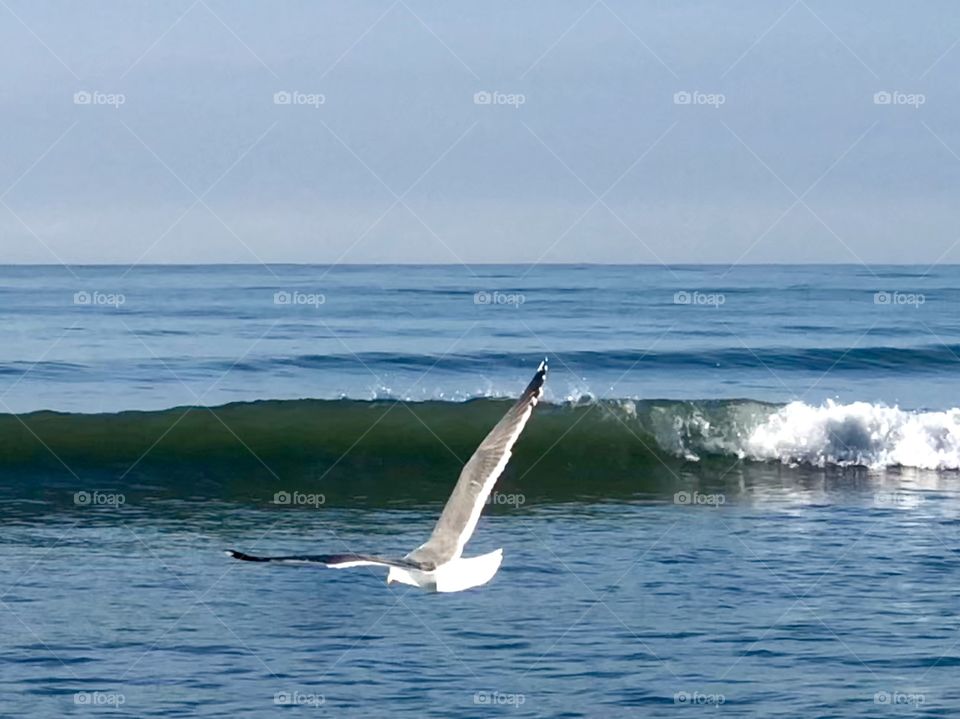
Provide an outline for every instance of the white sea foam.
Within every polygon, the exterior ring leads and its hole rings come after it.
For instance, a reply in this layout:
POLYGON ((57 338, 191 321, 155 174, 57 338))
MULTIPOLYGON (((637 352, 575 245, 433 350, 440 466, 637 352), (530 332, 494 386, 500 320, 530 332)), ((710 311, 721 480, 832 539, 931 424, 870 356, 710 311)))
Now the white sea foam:
POLYGON ((861 402, 842 404, 829 401, 822 406, 813 406, 800 402, 793 402, 774 412, 745 435, 736 453, 744 458, 767 461, 773 460, 789 464, 838 465, 859 465, 875 468, 898 466, 931 469, 960 469, 960 408, 934 412, 905 411, 898 408, 861 402))

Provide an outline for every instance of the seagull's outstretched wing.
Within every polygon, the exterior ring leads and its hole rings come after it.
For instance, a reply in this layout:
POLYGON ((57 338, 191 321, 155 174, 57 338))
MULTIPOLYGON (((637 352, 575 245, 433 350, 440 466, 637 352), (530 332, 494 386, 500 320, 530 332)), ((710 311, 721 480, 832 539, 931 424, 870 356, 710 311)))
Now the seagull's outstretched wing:
POLYGON ((535 375, 519 399, 485 438, 462 470, 457 483, 428 541, 406 556, 408 560, 430 564, 439 565, 459 557, 475 528, 490 492, 509 461, 512 449, 542 395, 547 369, 547 362, 545 358, 539 366, 535 375))
POLYGON ((406 569, 414 569, 423 570, 429 568, 411 559, 392 559, 369 555, 353 554, 305 555, 270 556, 256 556, 233 550, 229 550, 225 553, 238 560, 257 562, 274 562, 292 564, 322 564, 328 567, 340 569, 361 566, 376 566, 399 567, 406 569))

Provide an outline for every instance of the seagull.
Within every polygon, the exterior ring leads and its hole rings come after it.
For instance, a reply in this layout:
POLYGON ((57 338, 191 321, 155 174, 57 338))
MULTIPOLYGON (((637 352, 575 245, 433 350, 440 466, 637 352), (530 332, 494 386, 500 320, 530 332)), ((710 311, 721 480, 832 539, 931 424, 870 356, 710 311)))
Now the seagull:
POLYGON ((542 395, 547 372, 547 360, 543 359, 533 378, 518 400, 488 434, 461 471, 459 478, 428 540, 402 558, 396 559, 355 553, 319 555, 256 556, 229 549, 226 554, 236 559, 251 562, 273 562, 291 564, 319 564, 338 569, 362 566, 388 567, 387 585, 396 582, 414 586, 433 592, 458 592, 484 585, 492 579, 502 563, 503 548, 479 556, 464 558, 461 553, 474 532, 483 508, 496 482, 506 467, 515 444, 542 395))

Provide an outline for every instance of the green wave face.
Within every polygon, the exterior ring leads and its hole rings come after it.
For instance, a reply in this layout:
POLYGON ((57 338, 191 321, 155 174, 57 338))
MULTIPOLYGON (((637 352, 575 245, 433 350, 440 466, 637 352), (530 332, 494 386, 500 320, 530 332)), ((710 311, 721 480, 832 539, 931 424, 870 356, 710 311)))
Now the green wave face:
MULTIPOLYGON (((37 511, 72 507, 76 492, 122 494, 143 510, 165 500, 200 500, 259 505, 283 504, 282 496, 309 496, 291 502, 347 508, 357 506, 438 506, 447 498, 463 464, 510 405, 509 400, 480 399, 462 403, 337 400, 270 401, 147 412, 90 415, 41 412, 21 416, 0 415, 0 510, 37 506, 37 511)), ((760 476, 768 486, 790 487, 837 472, 855 474, 869 469, 902 467, 952 473, 960 467, 960 410, 921 412, 865 403, 810 405, 799 402, 778 406, 743 400, 691 401, 605 401, 539 406, 515 448, 514 455, 495 489, 513 509, 558 502, 596 502, 648 496, 661 498, 681 490, 722 486, 735 493, 760 476)))
MULTIPOLYGON (((510 401, 481 399, 462 403, 441 402, 401 403, 390 401, 273 401, 233 404, 215 408, 179 408, 162 411, 91 415, 39 412, 20 416, 0 415, 0 480, 8 497, 74 488, 143 492, 159 498, 214 498, 245 501, 271 501, 274 490, 324 492, 329 500, 382 503, 433 501, 445 496, 462 466, 485 435, 510 405, 510 401)), ((724 437, 702 434, 705 424, 735 434, 745 417, 769 415, 770 407, 754 403, 604 402, 575 405, 540 405, 521 438, 499 486, 553 499, 616 496, 643 489, 650 467, 681 466, 694 444, 699 453, 724 455, 724 437)))

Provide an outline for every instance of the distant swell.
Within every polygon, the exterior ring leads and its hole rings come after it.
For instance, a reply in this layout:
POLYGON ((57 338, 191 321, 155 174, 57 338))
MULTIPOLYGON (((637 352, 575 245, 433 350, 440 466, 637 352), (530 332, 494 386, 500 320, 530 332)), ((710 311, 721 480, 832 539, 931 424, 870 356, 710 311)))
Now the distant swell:
MULTIPOLYGON (((889 347, 885 346, 788 348, 766 347, 728 347, 690 351, 652 352, 619 349, 570 351, 562 356, 564 364, 578 372, 601 371, 665 370, 674 373, 685 370, 746 369, 780 372, 870 372, 896 372, 898 376, 938 372, 954 367, 960 352, 960 345, 931 344, 917 347, 889 347)), ((359 365, 367 372, 403 371, 475 374, 479 366, 511 367, 516 365, 517 356, 507 353, 490 352, 459 355, 451 352, 438 359, 432 355, 377 352, 354 353, 247 358, 241 361, 216 359, 200 360, 194 357, 150 357, 140 360, 135 367, 138 372, 163 376, 170 372, 184 375, 232 372, 276 375, 292 369, 320 370, 333 374, 354 372, 359 365)), ((15 362, 0 366, 0 375, 20 376, 29 370, 31 378, 64 381, 93 376, 108 376, 117 370, 114 363, 86 365, 54 361, 15 362)))
MULTIPOLYGON (((651 352, 636 350, 573 351, 563 354, 564 363, 570 367, 625 371, 638 368, 691 369, 716 368, 762 368, 787 371, 794 370, 818 372, 891 370, 899 373, 933 371, 954 366, 960 353, 960 345, 931 344, 927 346, 910 347, 867 346, 863 347, 761 348, 729 347, 693 351, 651 352)), ((479 363, 508 366, 517 359, 509 353, 488 353, 464 355, 450 354, 438 359, 430 356, 367 352, 358 354, 330 355, 304 355, 247 362, 237 365, 240 370, 255 371, 283 367, 318 369, 336 369, 355 366, 358 360, 369 366, 387 369, 438 369, 442 371, 473 371, 479 363)))

